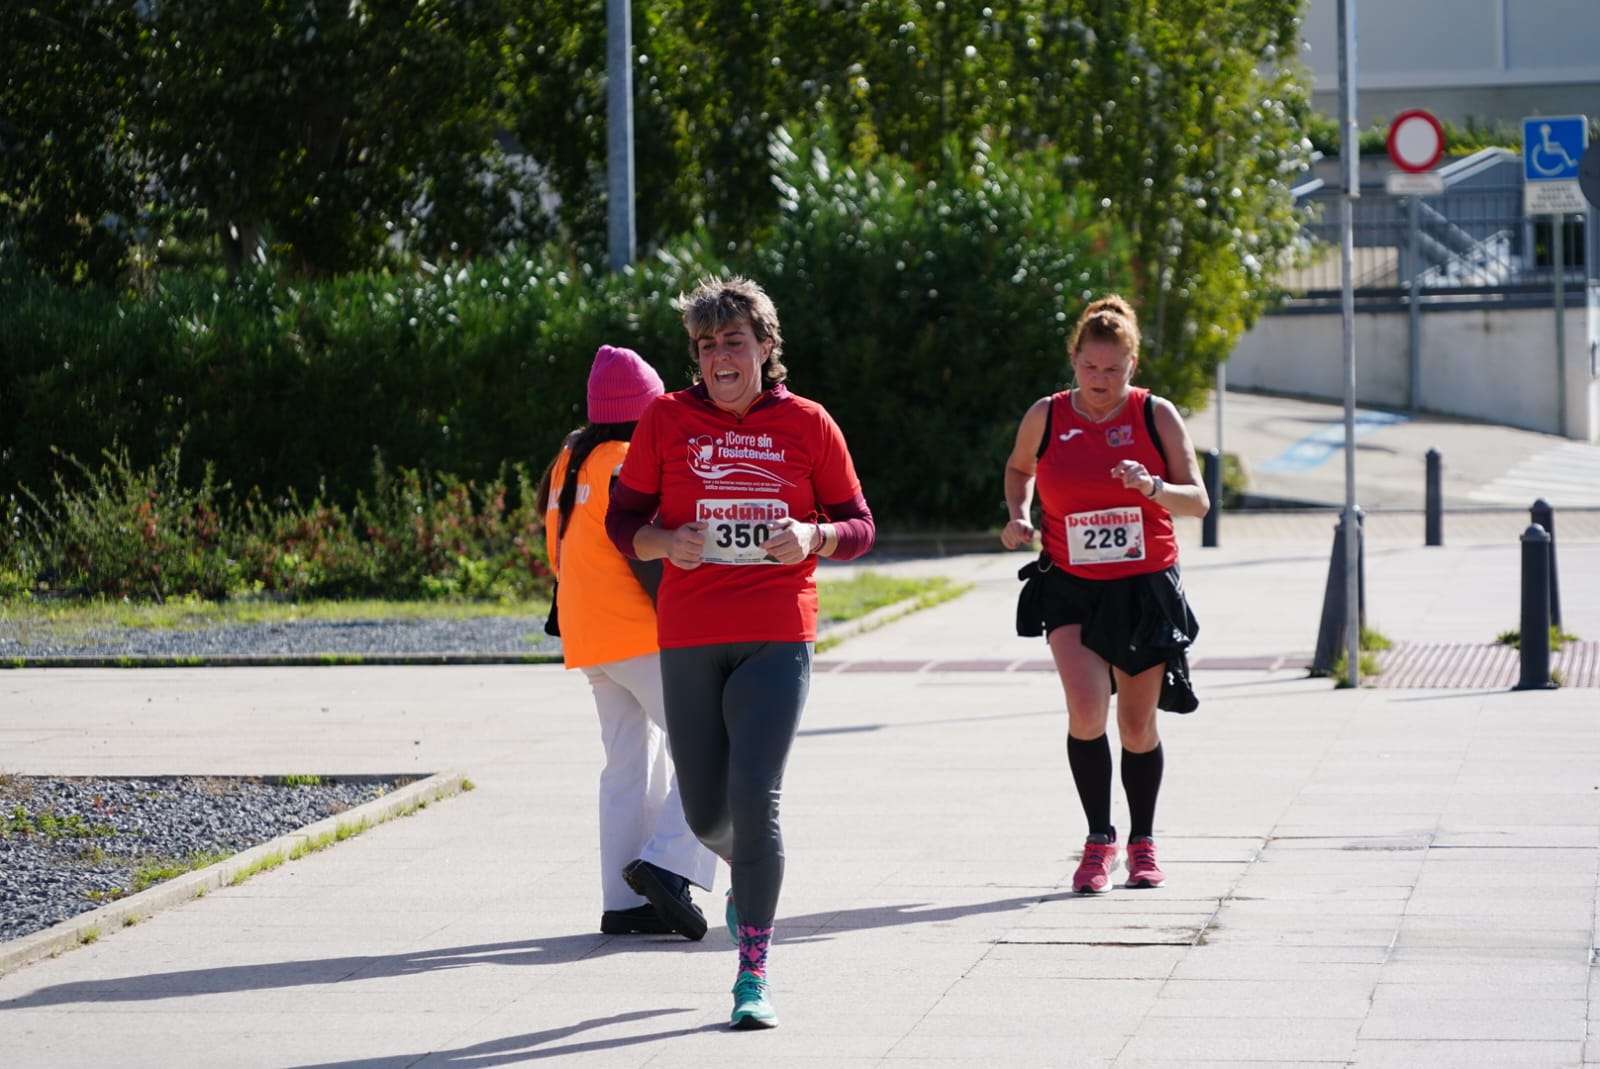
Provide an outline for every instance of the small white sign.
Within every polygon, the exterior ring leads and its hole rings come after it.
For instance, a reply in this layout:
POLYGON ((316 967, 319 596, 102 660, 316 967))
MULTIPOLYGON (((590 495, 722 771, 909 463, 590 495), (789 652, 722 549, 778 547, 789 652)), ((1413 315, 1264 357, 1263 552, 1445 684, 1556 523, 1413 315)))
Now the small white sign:
POLYGON ((1425 196, 1442 194, 1444 190, 1443 177, 1437 172, 1410 173, 1398 171, 1388 173, 1385 179, 1386 193, 1395 196, 1425 196))
POLYGON ((1589 210, 1578 181, 1539 181, 1524 183, 1524 214, 1533 215, 1583 213, 1589 210))

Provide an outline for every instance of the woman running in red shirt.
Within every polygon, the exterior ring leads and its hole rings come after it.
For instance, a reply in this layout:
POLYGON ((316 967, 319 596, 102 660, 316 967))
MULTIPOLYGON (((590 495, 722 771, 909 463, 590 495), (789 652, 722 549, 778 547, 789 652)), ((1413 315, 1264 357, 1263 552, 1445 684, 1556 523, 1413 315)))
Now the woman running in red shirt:
MULTIPOLYGON (((784 769, 808 691, 817 617, 816 557, 851 560, 870 549, 876 530, 841 431, 821 405, 788 392, 777 313, 768 295, 752 280, 708 279, 682 299, 683 320, 698 369, 696 384, 653 401, 641 418, 611 502, 606 524, 613 543, 626 554, 644 560, 667 559, 657 606, 667 726, 688 824, 704 844, 731 864, 728 926, 740 952, 731 1023, 734 1028, 770 1028, 777 1024, 767 980, 767 959, 784 868, 778 806, 784 769)), ((654 901, 655 888, 638 888, 654 901)))
POLYGON ((1130 384, 1138 363, 1140 335, 1134 312, 1121 297, 1110 296, 1090 304, 1078 323, 1069 349, 1076 387, 1036 400, 1022 419, 1003 477, 1009 520, 1001 535, 1005 549, 1026 548, 1042 532, 1043 555, 1018 607, 1019 633, 1046 635, 1063 686, 1069 715, 1068 760, 1090 831, 1071 885, 1079 893, 1105 893, 1117 864, 1117 834, 1112 822, 1112 755, 1106 731, 1112 690, 1116 692, 1122 780, 1128 803, 1127 886, 1156 888, 1166 880, 1156 858, 1152 823, 1165 762, 1155 716, 1169 664, 1175 664, 1187 689, 1185 651, 1198 629, 1179 580, 1173 514, 1202 517, 1210 506, 1189 434, 1174 405, 1130 384), (1036 532, 1029 516, 1036 484, 1043 515, 1043 531, 1036 532))

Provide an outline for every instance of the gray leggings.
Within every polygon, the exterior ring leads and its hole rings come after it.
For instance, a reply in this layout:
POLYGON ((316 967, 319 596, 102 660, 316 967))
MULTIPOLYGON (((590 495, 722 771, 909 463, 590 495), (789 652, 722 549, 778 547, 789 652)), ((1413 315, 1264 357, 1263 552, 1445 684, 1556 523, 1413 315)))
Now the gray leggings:
POLYGON ((771 928, 784 875, 784 851, 778 816, 783 773, 808 692, 813 646, 807 642, 747 642, 661 650, 666 723, 685 816, 691 829, 705 846, 731 863, 731 877, 740 923, 771 928))

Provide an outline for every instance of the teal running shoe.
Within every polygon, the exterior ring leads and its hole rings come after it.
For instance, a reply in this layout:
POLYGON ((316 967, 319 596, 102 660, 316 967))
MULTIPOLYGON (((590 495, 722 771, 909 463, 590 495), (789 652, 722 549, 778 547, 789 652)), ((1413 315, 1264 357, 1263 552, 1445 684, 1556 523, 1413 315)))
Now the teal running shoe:
POLYGON ((766 979, 754 973, 741 971, 733 988, 734 1004, 730 1022, 732 1028, 738 1030, 768 1029, 778 1027, 778 1017, 770 999, 770 988, 766 979))
POLYGON ((726 894, 725 919, 728 933, 732 942, 738 944, 738 919, 731 887, 726 894))

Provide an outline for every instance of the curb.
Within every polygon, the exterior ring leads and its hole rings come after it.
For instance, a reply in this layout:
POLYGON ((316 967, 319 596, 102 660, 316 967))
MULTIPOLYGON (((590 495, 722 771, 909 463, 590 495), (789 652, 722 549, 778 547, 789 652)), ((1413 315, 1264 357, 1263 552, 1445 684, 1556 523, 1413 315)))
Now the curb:
POLYGON ((459 793, 464 788, 465 774, 454 771, 439 773, 401 787, 388 794, 237 853, 207 867, 191 871, 140 892, 63 921, 47 929, 0 944, 0 975, 106 937, 161 911, 187 902, 215 889, 231 885, 235 878, 277 854, 284 861, 295 848, 324 836, 336 836, 340 826, 365 824, 364 831, 431 802, 459 793))
MULTIPOLYGON (((561 652, 535 653, 456 653, 365 655, 361 654, 165 656, 22 656, 0 659, 0 670, 75 668, 80 669, 125 669, 247 667, 315 667, 525 665, 563 664, 561 652)), ((878 609, 860 617, 837 624, 819 627, 816 642, 825 649, 843 640, 886 625, 921 609, 922 597, 915 596, 878 609)))
POLYGON ((327 654, 171 656, 20 656, 0 659, 0 669, 87 668, 114 669, 228 667, 312 667, 477 665, 562 663, 561 652, 486 654, 456 653, 424 654, 327 654))

